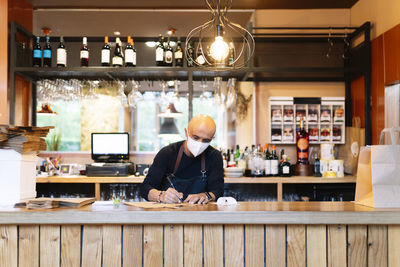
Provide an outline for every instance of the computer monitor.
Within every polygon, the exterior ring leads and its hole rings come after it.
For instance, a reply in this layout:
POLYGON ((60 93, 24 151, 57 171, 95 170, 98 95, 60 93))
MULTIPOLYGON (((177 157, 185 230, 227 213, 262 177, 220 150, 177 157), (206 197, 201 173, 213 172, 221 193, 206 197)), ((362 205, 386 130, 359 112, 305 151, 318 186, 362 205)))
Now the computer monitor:
POLYGON ((130 159, 129 158, 129 133, 91 133, 91 156, 94 161, 99 162, 116 162, 130 159))

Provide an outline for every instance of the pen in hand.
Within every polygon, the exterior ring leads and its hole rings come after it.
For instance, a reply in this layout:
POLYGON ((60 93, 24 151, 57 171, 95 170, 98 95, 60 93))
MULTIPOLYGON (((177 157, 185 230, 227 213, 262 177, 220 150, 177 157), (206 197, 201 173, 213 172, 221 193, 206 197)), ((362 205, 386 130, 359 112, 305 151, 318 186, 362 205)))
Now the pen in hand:
MULTIPOLYGON (((174 185, 170 179, 170 177, 169 176, 165 177, 167 178, 167 180, 172 188, 177 191, 174 185)), ((180 202, 183 202, 183 198, 181 198, 179 197, 180 202)))

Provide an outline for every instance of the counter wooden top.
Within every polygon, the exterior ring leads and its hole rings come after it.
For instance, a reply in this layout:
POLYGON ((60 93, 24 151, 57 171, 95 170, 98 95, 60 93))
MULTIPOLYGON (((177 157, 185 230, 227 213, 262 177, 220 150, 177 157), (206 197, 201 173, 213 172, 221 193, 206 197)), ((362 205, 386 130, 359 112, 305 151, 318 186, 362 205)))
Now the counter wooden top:
POLYGON ((28 210, 21 208, 4 207, 0 209, 0 224, 400 224, 400 209, 375 209, 355 204, 351 202, 239 202, 237 206, 219 206, 214 203, 206 205, 188 205, 177 208, 142 209, 137 207, 127 206, 122 204, 116 209, 110 204, 99 204, 91 205, 77 209, 69 208, 61 208, 50 210, 28 210))
MULTIPOLYGON (((340 178, 324 178, 308 176, 294 176, 292 177, 265 177, 255 178, 249 177, 229 178, 225 177, 225 183, 257 184, 266 183, 270 184, 283 183, 356 183, 356 177, 352 176, 347 176, 340 178)), ((111 177, 90 177, 78 175, 74 176, 66 176, 60 175, 62 176, 37 177, 36 180, 37 183, 142 183, 144 179, 144 176, 111 177)))

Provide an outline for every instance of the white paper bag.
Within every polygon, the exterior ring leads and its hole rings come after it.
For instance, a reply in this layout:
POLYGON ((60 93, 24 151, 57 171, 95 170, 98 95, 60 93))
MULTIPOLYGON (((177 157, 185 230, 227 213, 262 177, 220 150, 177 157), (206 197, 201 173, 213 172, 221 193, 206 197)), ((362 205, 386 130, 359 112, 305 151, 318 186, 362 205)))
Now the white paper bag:
POLYGON ((374 207, 400 207, 400 145, 396 144, 394 131, 400 131, 400 127, 395 128, 385 129, 381 132, 380 145, 371 146, 371 168, 372 184, 374 203, 374 207), (385 133, 390 133, 392 140, 392 145, 382 145, 383 139, 385 133))

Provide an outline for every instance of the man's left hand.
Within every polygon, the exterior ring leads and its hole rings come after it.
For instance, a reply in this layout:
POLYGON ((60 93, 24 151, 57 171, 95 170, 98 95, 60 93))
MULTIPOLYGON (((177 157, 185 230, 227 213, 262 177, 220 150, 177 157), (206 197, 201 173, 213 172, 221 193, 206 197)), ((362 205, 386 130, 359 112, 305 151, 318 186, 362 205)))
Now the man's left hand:
POLYGON ((185 203, 194 204, 207 204, 209 201, 207 195, 204 193, 200 193, 198 194, 192 194, 188 195, 188 196, 184 201, 185 203))

